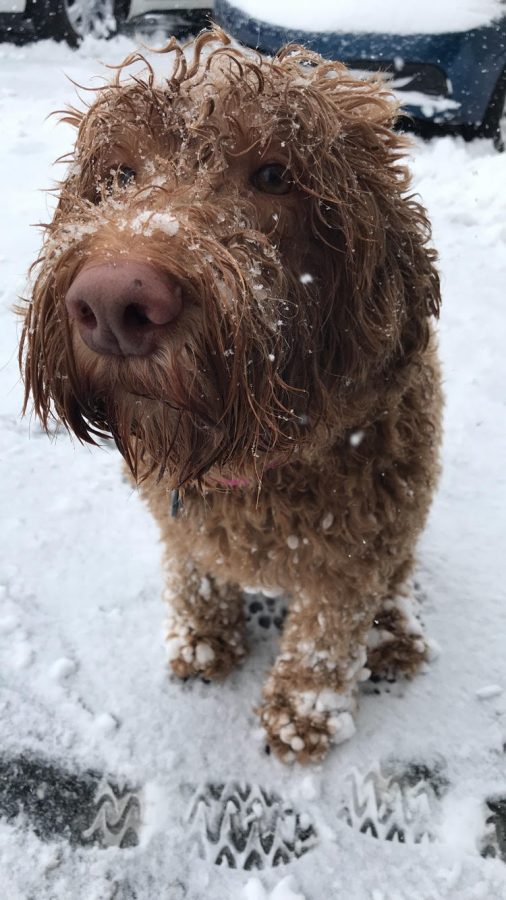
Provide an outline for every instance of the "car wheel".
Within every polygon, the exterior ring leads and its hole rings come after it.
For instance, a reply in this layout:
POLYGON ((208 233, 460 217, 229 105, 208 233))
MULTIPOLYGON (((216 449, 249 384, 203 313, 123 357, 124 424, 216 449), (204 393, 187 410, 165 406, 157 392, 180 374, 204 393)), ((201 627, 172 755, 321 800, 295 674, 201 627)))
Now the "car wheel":
POLYGON ((77 46, 86 36, 91 35, 101 38, 109 38, 117 32, 118 26, 126 17, 128 10, 128 3, 121 0, 32 0, 31 17, 34 22, 37 38, 53 38, 57 40, 65 40, 72 46, 77 46))
POLYGON ((506 68, 498 81, 491 101, 488 108, 486 117, 478 135, 483 137, 492 138, 495 147, 499 152, 503 152, 506 148, 506 68))
POLYGON ((494 139, 494 145, 499 152, 506 152, 506 89, 503 96, 502 113, 499 120, 494 139))

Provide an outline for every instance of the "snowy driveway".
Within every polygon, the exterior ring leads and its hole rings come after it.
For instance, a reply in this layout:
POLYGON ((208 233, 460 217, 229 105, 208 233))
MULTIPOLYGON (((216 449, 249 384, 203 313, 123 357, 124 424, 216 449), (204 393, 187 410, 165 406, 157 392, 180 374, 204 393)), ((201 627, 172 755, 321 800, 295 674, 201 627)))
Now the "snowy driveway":
POLYGON ((63 73, 85 85, 101 71, 100 58, 117 63, 132 47, 125 38, 105 44, 89 43, 77 53, 48 42, 22 49, 0 44, 0 105, 2 202, 0 256, 0 445, 2 466, 0 508, 0 896, 13 900, 267 900, 505 900, 506 858, 506 154, 496 155, 489 141, 467 145, 449 138, 413 148, 415 183, 429 209, 440 254, 444 295, 441 340, 447 398, 444 476, 420 550, 417 585, 427 631, 442 649, 439 658, 414 682, 365 686, 356 737, 316 769, 285 768, 266 753, 252 708, 259 697, 262 675, 274 655, 279 611, 263 598, 250 598, 250 657, 224 686, 173 683, 167 676, 164 658, 159 550, 154 524, 122 477, 115 452, 79 447, 63 435, 51 443, 35 423, 18 418, 23 396, 16 365, 17 325, 11 312, 40 241, 31 224, 47 218, 48 197, 38 189, 51 185, 50 162, 71 148, 71 132, 45 116, 74 99, 74 89, 63 73))

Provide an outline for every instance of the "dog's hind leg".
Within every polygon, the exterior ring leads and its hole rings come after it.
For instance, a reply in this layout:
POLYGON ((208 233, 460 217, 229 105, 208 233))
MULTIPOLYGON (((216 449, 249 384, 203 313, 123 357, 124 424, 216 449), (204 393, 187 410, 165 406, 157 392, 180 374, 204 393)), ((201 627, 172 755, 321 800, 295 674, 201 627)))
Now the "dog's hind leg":
POLYGON ((373 625, 367 637, 367 666, 371 671, 372 675, 381 678, 393 678, 398 674, 413 675, 430 656, 429 647, 424 637, 423 629, 418 616, 418 602, 415 596, 411 578, 405 574, 411 567, 403 566, 405 578, 393 577, 388 594, 380 606, 375 616, 373 625))
POLYGON ((170 666, 175 674, 182 678, 195 675, 218 680, 224 678, 245 654, 245 617, 242 591, 238 586, 224 582, 220 583, 214 578, 201 572, 190 558, 185 561, 172 560, 167 563, 168 580, 164 595, 169 604, 167 642, 170 666))

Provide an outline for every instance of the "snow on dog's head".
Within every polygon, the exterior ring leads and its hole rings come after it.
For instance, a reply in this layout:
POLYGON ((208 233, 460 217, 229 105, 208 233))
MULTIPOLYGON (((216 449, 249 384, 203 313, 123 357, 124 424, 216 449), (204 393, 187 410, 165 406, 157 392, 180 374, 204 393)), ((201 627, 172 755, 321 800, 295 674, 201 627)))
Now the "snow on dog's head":
POLYGON ((410 181, 402 159, 406 142, 391 129, 398 109, 382 83, 357 81, 344 67, 294 45, 284 48, 272 60, 232 47, 227 36, 217 30, 201 34, 184 53, 173 39, 166 49, 174 67, 161 82, 147 64, 143 75, 128 73, 143 57, 128 57, 112 83, 100 89, 86 112, 70 111, 66 117, 77 129, 74 158, 37 263, 33 295, 25 307, 21 356, 28 404, 30 395, 45 426, 54 415, 85 442, 112 434, 135 476, 165 472, 174 486, 199 478, 214 467, 237 473, 260 468, 314 439, 319 427, 350 428, 359 402, 366 411, 378 381, 422 351, 428 340, 428 317, 438 312, 439 294, 425 213, 406 193, 410 181))

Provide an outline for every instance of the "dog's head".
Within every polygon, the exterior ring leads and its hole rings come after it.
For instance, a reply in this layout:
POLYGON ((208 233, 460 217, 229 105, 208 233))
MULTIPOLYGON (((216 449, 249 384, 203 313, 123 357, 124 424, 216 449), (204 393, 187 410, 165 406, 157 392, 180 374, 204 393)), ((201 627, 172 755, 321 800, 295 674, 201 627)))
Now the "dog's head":
POLYGON ((27 393, 46 427, 54 415, 85 442, 111 433, 134 473, 166 472, 173 485, 200 478, 214 466, 233 473, 263 466, 310 440, 319 421, 351 428, 356 398, 368 394, 423 350, 429 337, 428 317, 438 312, 439 288, 424 210, 406 194, 410 182, 402 160, 406 142, 391 130, 397 107, 380 83, 358 81, 342 66, 297 47, 287 47, 270 60, 232 47, 223 32, 203 33, 184 54, 174 41, 167 47, 175 61, 171 75, 162 82, 148 66, 143 75, 124 78, 139 56, 126 60, 113 83, 99 90, 87 112, 70 111, 66 119, 77 127, 76 150, 37 264, 33 295, 26 308, 21 353, 27 393))

